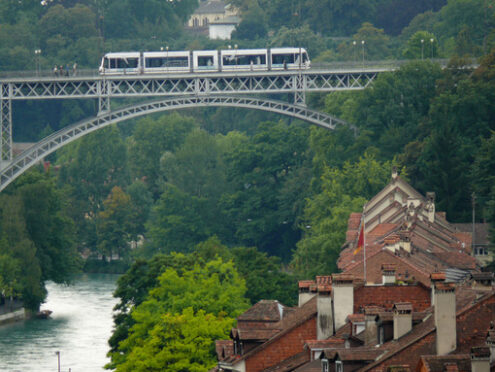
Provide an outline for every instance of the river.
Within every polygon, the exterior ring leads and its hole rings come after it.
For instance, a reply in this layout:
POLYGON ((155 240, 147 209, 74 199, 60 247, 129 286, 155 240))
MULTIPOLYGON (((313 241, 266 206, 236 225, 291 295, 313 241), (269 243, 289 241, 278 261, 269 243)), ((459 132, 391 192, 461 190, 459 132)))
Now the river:
POLYGON ((60 372, 97 372, 104 371, 103 366, 110 360, 105 356, 109 349, 107 341, 111 334, 113 324, 112 317, 112 310, 117 300, 111 296, 116 286, 117 276, 101 274, 79 275, 72 286, 57 285, 53 283, 47 283, 48 295, 46 303, 42 305, 42 309, 48 309, 53 311, 51 318, 46 320, 34 319, 16 323, 0 327, 0 372, 58 372, 58 358, 55 351, 60 351, 60 372))

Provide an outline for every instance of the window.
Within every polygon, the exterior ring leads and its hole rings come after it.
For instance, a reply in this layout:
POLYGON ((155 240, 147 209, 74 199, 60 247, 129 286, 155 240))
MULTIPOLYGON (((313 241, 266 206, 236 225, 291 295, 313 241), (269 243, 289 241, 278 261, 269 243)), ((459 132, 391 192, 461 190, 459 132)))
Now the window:
POLYGON ((338 372, 343 372, 343 365, 342 361, 338 360, 335 363, 335 371, 338 372))

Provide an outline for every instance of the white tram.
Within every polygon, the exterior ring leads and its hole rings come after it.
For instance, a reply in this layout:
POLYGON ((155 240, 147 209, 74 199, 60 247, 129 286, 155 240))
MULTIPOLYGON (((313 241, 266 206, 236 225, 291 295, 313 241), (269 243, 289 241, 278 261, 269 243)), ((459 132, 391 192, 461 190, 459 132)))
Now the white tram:
POLYGON ((154 74, 200 72, 241 71, 301 70, 310 68, 310 62, 307 52, 304 48, 271 48, 269 49, 238 49, 195 51, 165 51, 143 52, 130 52, 108 53, 103 56, 99 70, 101 75, 144 74, 154 74))

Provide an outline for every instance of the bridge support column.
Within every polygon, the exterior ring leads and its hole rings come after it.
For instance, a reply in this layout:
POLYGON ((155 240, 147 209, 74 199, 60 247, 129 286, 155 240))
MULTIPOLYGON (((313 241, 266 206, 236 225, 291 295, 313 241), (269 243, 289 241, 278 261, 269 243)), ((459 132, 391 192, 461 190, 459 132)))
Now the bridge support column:
POLYGON ((306 76, 304 75, 300 74, 298 75, 293 77, 294 97, 294 104, 299 106, 306 107, 306 76))
POLYGON ((0 103, 0 168, 4 168, 5 164, 11 161, 13 156, 12 151, 12 102, 10 98, 10 84, 1 84, 0 103))
POLYGON ((99 82, 98 87, 98 105, 99 103, 98 112, 98 116, 106 113, 110 111, 111 110, 111 106, 109 93, 110 89, 109 86, 109 82, 104 79, 99 82))

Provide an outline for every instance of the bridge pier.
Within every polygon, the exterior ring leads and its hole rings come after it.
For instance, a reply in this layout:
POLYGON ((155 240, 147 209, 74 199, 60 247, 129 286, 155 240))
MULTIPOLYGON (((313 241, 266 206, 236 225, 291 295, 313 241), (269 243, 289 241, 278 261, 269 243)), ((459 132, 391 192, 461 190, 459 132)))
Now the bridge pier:
POLYGON ((98 87, 97 89, 99 94, 98 95, 98 116, 99 116, 108 112, 111 110, 110 96, 109 93, 110 89, 110 85, 105 78, 98 83, 98 87))
POLYGON ((8 90, 9 85, 2 86, 0 101, 0 162, 6 161, 9 162, 12 158, 13 155, 12 150, 12 103, 11 99, 4 97, 9 97, 8 90))
POLYGON ((301 74, 293 76, 293 82, 292 82, 294 89, 294 104, 299 106, 306 107, 307 107, 306 102, 306 77, 301 74))

